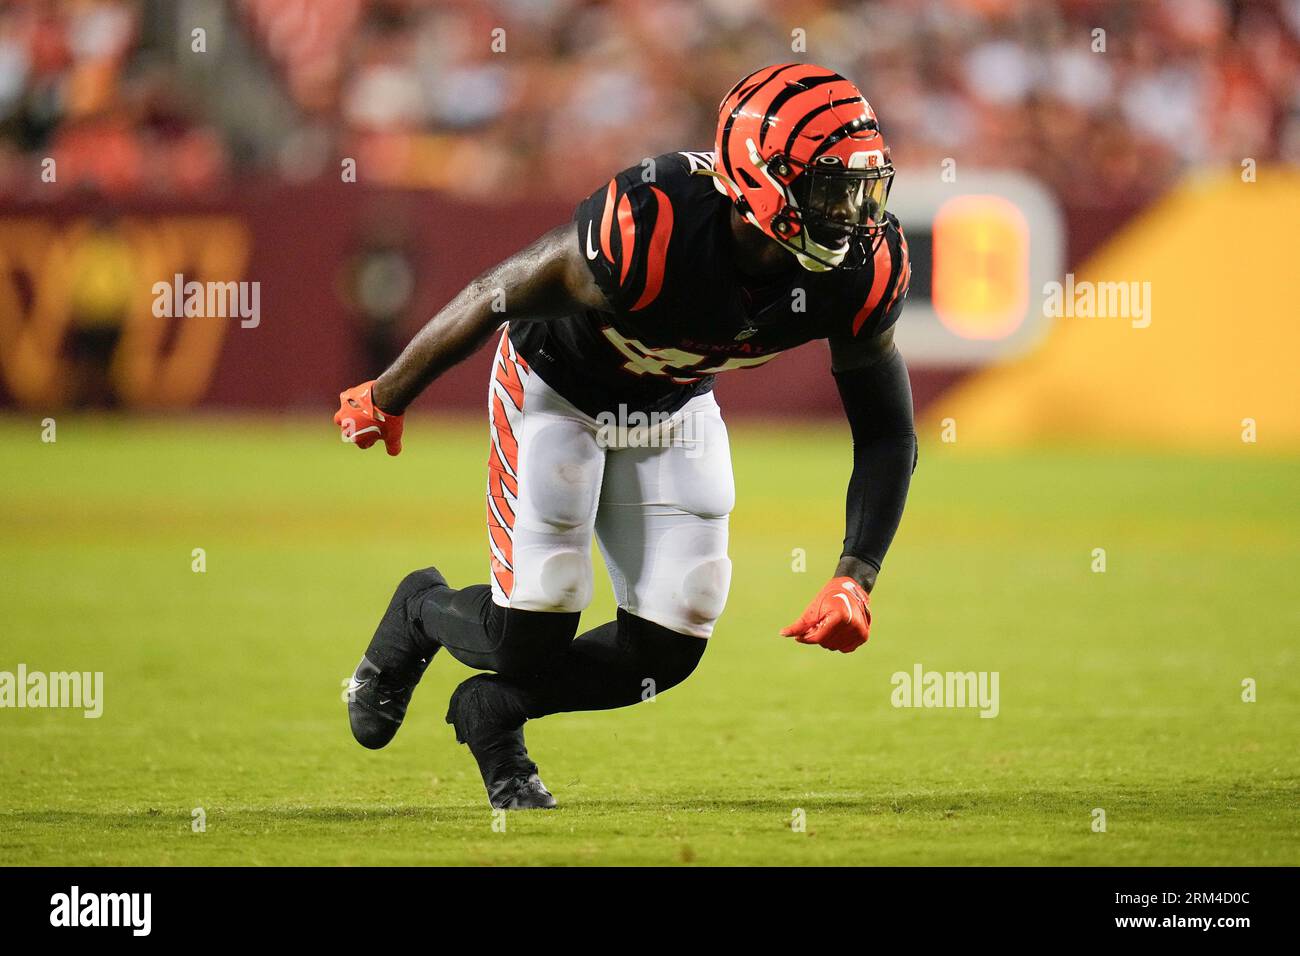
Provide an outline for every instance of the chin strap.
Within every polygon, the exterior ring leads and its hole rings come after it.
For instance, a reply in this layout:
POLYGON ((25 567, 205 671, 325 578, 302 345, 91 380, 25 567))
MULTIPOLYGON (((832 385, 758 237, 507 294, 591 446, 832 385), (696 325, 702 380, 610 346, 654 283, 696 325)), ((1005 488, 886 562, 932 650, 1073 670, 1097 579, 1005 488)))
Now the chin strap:
POLYGON ((833 263, 821 261, 808 255, 798 247, 785 240, 776 240, 793 254, 798 262, 805 270, 813 272, 826 272, 836 268, 847 254, 847 250, 841 253, 832 253, 833 263))
POLYGON ((712 177, 716 189, 736 201, 741 195, 739 189, 731 179, 724 174, 710 168, 698 168, 690 170, 690 175, 702 175, 712 177))

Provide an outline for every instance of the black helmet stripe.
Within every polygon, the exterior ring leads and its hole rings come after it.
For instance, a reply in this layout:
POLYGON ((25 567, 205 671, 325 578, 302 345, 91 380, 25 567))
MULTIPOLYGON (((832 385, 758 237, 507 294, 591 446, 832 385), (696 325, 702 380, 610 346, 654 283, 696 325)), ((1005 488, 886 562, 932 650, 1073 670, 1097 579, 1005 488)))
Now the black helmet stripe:
POLYGON ((773 117, 784 104, 797 95, 825 84, 844 80, 839 74, 828 74, 791 82, 774 97, 765 114, 764 121, 760 128, 760 137, 759 146, 763 145, 773 117))
POLYGON ((794 125, 784 147, 783 151, 786 155, 790 154, 796 139, 808 123, 824 112, 839 106, 846 105, 860 101, 861 97, 850 97, 822 104, 812 109, 794 125))
POLYGON ((754 89, 762 85, 765 80, 762 80, 751 83, 754 78, 771 67, 764 67, 750 73, 737 82, 722 98, 719 103, 719 109, 734 95, 739 91, 743 89, 747 91, 754 89))
POLYGON ((723 129, 720 146, 724 166, 729 177, 734 181, 736 175, 730 160, 729 149, 729 139, 736 116, 758 90, 762 88, 778 76, 788 70, 801 67, 806 67, 806 65, 796 63, 783 66, 774 71, 768 78, 757 84, 746 93, 732 110, 723 129))
POLYGON ((814 161, 841 140, 859 131, 867 132, 865 125, 855 127, 852 123, 846 123, 825 138, 816 148, 809 161, 814 161))

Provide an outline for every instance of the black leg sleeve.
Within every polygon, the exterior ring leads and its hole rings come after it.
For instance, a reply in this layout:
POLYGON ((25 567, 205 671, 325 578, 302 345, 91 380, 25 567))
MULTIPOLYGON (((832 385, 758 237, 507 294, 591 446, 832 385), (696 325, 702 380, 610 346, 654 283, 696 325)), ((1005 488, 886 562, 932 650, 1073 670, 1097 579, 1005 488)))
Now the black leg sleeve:
POLYGON ((475 585, 458 590, 447 588, 432 591, 424 598, 419 611, 419 626, 429 640, 444 648, 456 659, 474 668, 508 674, 533 674, 553 666, 572 642, 580 619, 580 613, 529 611, 503 608, 492 601, 490 585, 475 585))
POLYGON ((470 680, 490 682, 501 712, 510 712, 520 725, 523 720, 560 712, 612 709, 634 704, 676 686, 692 673, 703 654, 708 640, 681 634, 619 609, 617 619, 585 633, 572 642, 550 668, 532 675, 478 676, 470 680))

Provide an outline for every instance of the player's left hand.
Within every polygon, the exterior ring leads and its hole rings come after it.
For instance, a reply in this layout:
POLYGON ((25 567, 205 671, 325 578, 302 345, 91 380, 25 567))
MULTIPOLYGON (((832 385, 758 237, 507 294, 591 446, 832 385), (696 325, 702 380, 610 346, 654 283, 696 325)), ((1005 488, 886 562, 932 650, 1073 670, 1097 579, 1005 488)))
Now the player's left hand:
POLYGON ((340 407, 333 419, 335 424, 340 426, 344 440, 354 442, 360 449, 367 449, 382 438, 389 456, 397 456, 402 449, 403 416, 387 414, 373 404, 373 380, 340 392, 340 407))
POLYGON ((821 645, 824 649, 850 653, 868 641, 871 619, 868 594, 859 583, 848 577, 837 577, 828 582, 812 601, 798 620, 781 631, 782 636, 794 637, 800 643, 821 645))

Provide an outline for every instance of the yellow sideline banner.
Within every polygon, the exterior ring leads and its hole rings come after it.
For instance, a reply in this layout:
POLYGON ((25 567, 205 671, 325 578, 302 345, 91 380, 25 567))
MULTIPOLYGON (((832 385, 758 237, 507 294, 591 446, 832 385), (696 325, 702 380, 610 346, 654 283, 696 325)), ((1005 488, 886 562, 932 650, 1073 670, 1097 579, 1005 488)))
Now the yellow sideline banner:
POLYGON ((1121 230, 1075 273, 1043 286, 1032 305, 1054 315, 1051 331, 1036 350, 1023 359, 985 369, 934 403, 926 417, 929 434, 938 434, 947 423, 965 445, 998 446, 1057 441, 1119 442, 1195 448, 1239 448, 1253 440, 1266 447, 1300 448, 1300 183, 1300 169, 1260 168, 1252 182, 1246 174, 1190 178, 1121 230))

